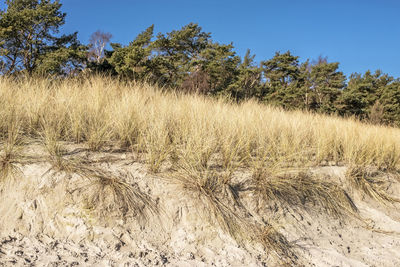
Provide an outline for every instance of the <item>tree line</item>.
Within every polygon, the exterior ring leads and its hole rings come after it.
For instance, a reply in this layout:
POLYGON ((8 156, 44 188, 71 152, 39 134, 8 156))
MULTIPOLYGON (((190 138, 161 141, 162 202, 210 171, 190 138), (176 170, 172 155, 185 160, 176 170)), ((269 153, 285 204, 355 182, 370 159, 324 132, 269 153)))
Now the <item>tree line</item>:
POLYGON ((58 30, 65 22, 66 14, 61 11, 60 1, 42 0, 7 0, 5 9, 0 11, 0 70, 3 75, 51 75, 63 77, 84 73, 107 74, 130 80, 144 81, 157 84, 171 89, 217 96, 222 95, 228 96, 237 101, 251 98, 287 109, 300 109, 322 113, 356 117, 370 122, 400 126, 400 79, 392 77, 378 70, 374 72, 354 73, 347 77, 340 71, 338 62, 328 62, 327 58, 321 57, 315 60, 307 60, 303 62, 289 51, 284 53, 278 52, 270 59, 255 63, 255 57, 248 49, 244 57, 237 56, 232 43, 224 44, 213 41, 210 33, 204 32, 198 24, 191 23, 171 32, 154 34, 154 24, 146 29, 127 45, 109 42, 113 35, 99 31, 93 33, 88 44, 81 44, 77 38, 77 33, 60 35, 58 30), (111 49, 106 49, 109 43, 111 49))

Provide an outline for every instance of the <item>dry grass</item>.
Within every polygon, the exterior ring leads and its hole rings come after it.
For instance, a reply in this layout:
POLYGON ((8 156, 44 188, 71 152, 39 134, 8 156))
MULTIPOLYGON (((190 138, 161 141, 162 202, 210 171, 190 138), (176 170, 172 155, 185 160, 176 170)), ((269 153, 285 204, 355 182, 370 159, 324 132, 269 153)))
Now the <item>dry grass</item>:
POLYGON ((26 79, 16 80, 0 77, 0 161, 2 178, 17 171, 21 156, 17 151, 19 136, 40 140, 44 144, 54 171, 77 174, 87 181, 86 189, 89 193, 87 201, 90 206, 97 207, 104 213, 117 210, 124 216, 130 212, 146 219, 157 211, 157 207, 149 197, 128 181, 124 174, 117 175, 91 167, 83 161, 67 159, 61 143, 66 142, 80 143, 92 151, 100 151, 111 146, 126 151, 132 151, 135 156, 145 160, 151 172, 161 172, 164 167, 169 168, 183 191, 188 192, 209 212, 209 219, 238 240, 257 240, 276 252, 282 258, 290 258, 290 244, 273 226, 264 224, 258 225, 248 221, 247 209, 241 202, 241 186, 232 182, 232 174, 245 168, 253 173, 251 190, 263 201, 278 201, 296 207, 319 206, 333 216, 342 218, 344 214, 355 214, 357 209, 347 193, 337 184, 300 172, 294 172, 286 170, 331 164, 352 166, 347 175, 353 187, 359 188, 375 199, 389 201, 398 201, 393 197, 389 196, 380 185, 380 178, 372 177, 359 170, 372 167, 378 170, 398 171, 400 161, 400 129, 364 124, 354 119, 345 119, 301 112, 288 112, 249 100, 237 105, 225 99, 213 99, 197 95, 187 95, 163 91, 147 84, 125 83, 106 77, 79 78, 56 81, 41 79, 26 79))
POLYGON ((341 218, 347 215, 354 215, 359 211, 346 191, 342 189, 339 185, 333 182, 324 180, 307 173, 294 171, 278 174, 272 173, 267 170, 257 170, 253 175, 253 179, 254 189, 260 205, 273 201, 278 201, 295 209, 301 206, 302 210, 317 206, 325 210, 325 212, 336 218, 341 218))
POLYGON ((22 149, 20 144, 21 142, 19 134, 19 125, 15 121, 11 121, 7 128, 7 131, 3 135, 3 140, 0 141, 0 181, 3 183, 0 183, 0 189, 4 184, 9 182, 11 179, 15 179, 17 176, 22 174, 20 169, 20 165, 23 161, 23 155, 21 151, 22 149))
POLYGON ((277 229, 273 224, 275 222, 255 222, 247 208, 242 202, 241 197, 241 193, 248 190, 243 183, 236 183, 232 181, 232 173, 228 171, 219 171, 215 169, 205 167, 201 169, 188 165, 181 165, 178 172, 171 177, 180 188, 180 191, 185 193, 193 199, 198 213, 209 222, 219 227, 235 239, 238 243, 243 245, 256 242, 262 244, 269 254, 282 264, 295 264, 297 260, 295 255, 293 245, 277 229))
MULTIPOLYGON (((130 173, 123 173, 121 172, 117 174, 94 166, 95 162, 89 160, 78 156, 71 156, 61 143, 61 133, 60 128, 54 127, 50 124, 43 124, 42 132, 42 143, 47 152, 47 160, 51 165, 44 175, 51 173, 64 173, 67 179, 72 175, 77 175, 83 180, 84 184, 70 191, 69 194, 79 190, 84 197, 82 200, 85 204, 86 209, 95 211, 99 218, 107 218, 114 214, 120 218, 126 218, 130 216, 137 217, 142 224, 149 220, 150 216, 158 214, 158 208, 155 202, 135 184, 129 181, 133 180, 130 173)), ((89 144, 88 146, 89 150, 94 149, 89 144)))
POLYGON ((269 252, 273 252, 276 259, 277 259, 281 266, 299 266, 303 265, 297 260, 299 260, 294 251, 294 247, 274 226, 268 224, 258 229, 257 239, 269 252))
POLYGON ((326 161, 367 166, 371 165, 392 170, 398 167, 400 154, 400 130, 381 126, 367 125, 354 120, 297 112, 286 112, 250 101, 237 105, 223 99, 213 100, 206 97, 166 93, 145 84, 126 84, 107 78, 96 77, 87 79, 74 79, 63 81, 53 81, 29 79, 16 81, 1 77, 0 84, 0 131, 0 135, 4 136, 11 117, 20 123, 22 134, 39 137, 50 128, 57 134, 60 141, 85 142, 91 150, 96 151, 111 143, 119 143, 122 148, 144 151, 153 171, 158 171, 160 165, 174 155, 181 159, 189 157, 203 165, 210 159, 213 153, 219 153, 220 165, 228 169, 235 169, 257 159, 266 162, 283 162, 288 165, 316 165, 326 161))
POLYGON ((197 204, 203 207, 203 213, 210 222, 218 224, 221 228, 223 230, 231 235, 237 240, 242 240, 244 236, 249 233, 246 228, 248 224, 243 213, 243 207, 239 205, 235 205, 235 201, 238 193, 233 190, 233 187, 225 173, 219 173, 213 170, 204 168, 203 170, 195 169, 190 166, 186 166, 181 168, 179 172, 171 178, 175 178, 175 182, 181 187, 181 191, 186 192, 199 202, 197 204))
POLYGON ((116 173, 94 166, 95 162, 79 157, 67 157, 65 151, 58 141, 52 141, 44 144, 48 150, 49 156, 48 160, 51 164, 50 169, 43 175, 54 173, 64 173, 66 179, 70 179, 71 175, 76 175, 81 178, 80 184, 68 192, 72 194, 78 191, 81 196, 81 201, 84 203, 85 209, 93 210, 99 218, 107 219, 113 216, 124 219, 131 217, 137 217, 142 224, 148 222, 151 216, 159 214, 158 206, 152 198, 141 190, 133 181, 132 173, 126 172, 120 172, 116 173))
POLYGON ((391 182, 396 179, 390 179, 392 175, 383 172, 378 170, 371 167, 350 166, 347 171, 346 176, 352 188, 354 188, 360 191, 364 194, 380 202, 392 202, 390 203, 400 202, 400 198, 394 197, 387 193, 387 188, 389 188, 391 182))
POLYGON ((97 210, 101 217, 106 218, 111 214, 115 214, 121 218, 126 218, 130 216, 137 217, 141 223, 147 222, 150 218, 150 217, 158 214, 158 207, 149 195, 141 191, 137 185, 128 182, 131 178, 129 173, 120 173, 117 175, 100 169, 92 168, 85 166, 81 166, 74 171, 80 176, 88 180, 88 184, 78 190, 84 190, 86 197, 86 204, 88 208, 97 210))

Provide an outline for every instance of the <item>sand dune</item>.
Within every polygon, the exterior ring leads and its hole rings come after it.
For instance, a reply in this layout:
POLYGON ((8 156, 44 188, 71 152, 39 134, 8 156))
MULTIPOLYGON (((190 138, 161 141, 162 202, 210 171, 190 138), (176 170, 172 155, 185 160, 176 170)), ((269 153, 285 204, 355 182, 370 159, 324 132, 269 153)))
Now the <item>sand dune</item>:
MULTIPOLYGON (((20 166, 22 173, 7 182, 1 193, 0 222, 0 265, 71 266, 160 266, 278 266, 282 263, 271 252, 254 243, 240 244, 217 226, 204 220, 204 214, 190 195, 177 189, 177 185, 166 177, 175 171, 166 165, 159 174, 151 174, 144 163, 133 159, 129 153, 119 152, 90 152, 76 145, 65 145, 71 153, 66 159, 78 158, 85 159, 87 165, 116 175, 129 172, 126 183, 137 185, 137 190, 148 196, 157 205, 157 212, 148 212, 145 218, 140 219, 138 215, 132 214, 121 217, 118 212, 110 208, 106 217, 95 207, 90 207, 86 202, 91 189, 90 181, 84 181, 80 175, 54 170, 43 154, 43 148, 34 144, 25 148, 30 162, 20 166)), ((277 230, 283 234, 292 245, 297 258, 289 265, 324 266, 400 266, 400 213, 397 204, 385 205, 362 195, 353 193, 354 201, 359 211, 359 218, 332 218, 315 206, 296 209, 274 203, 257 212, 267 220, 273 218, 281 227, 277 230)), ((308 171, 339 183, 343 182, 347 167, 342 166, 311 167, 308 171)), ((242 198, 250 213, 247 219, 252 220, 251 216, 257 217, 249 193, 244 191, 242 198)), ((248 174, 244 169, 234 173, 237 180, 245 180, 248 174)), ((400 192, 399 185, 392 187, 392 194, 399 196, 400 192)), ((103 200, 102 209, 107 209, 107 200, 103 200)))

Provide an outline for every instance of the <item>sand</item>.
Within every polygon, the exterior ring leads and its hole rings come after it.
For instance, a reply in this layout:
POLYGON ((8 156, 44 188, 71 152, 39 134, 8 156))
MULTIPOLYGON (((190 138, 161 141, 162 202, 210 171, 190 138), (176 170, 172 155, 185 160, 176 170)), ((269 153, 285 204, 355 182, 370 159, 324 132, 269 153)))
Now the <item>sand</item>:
MULTIPOLYGON (((204 215, 188 193, 182 192, 168 177, 170 171, 167 166, 158 174, 150 173, 146 164, 129 153, 112 151, 99 153, 93 153, 72 145, 69 148, 69 156, 89 159, 97 167, 116 174, 129 173, 127 182, 134 184, 157 204, 158 214, 148 213, 148 220, 140 220, 132 215, 122 219, 110 212, 99 218, 95 210, 85 206, 85 198, 92 188, 78 175, 61 173, 52 170, 41 146, 32 144, 24 150, 28 157, 26 163, 19 166, 23 174, 7 182, 0 195, 0 266, 144 266, 280 266, 279 262, 267 251, 256 244, 247 245, 239 244, 217 226, 204 219, 204 215)), ((360 212, 360 218, 334 218, 311 206, 303 210, 293 210, 289 208, 279 207, 272 212, 266 208, 262 215, 267 219, 273 218, 281 226, 279 230, 294 246, 298 260, 295 265, 314 266, 400 266, 400 214, 399 205, 382 203, 355 192, 350 192, 360 212)), ((340 183, 344 182, 346 166, 329 166, 315 168, 310 170, 340 183)), ((400 187, 395 183, 390 189, 391 195, 400 196, 400 187)), ((236 173, 241 179, 246 177, 246 171, 236 173)), ((243 199, 252 197, 243 195, 243 199)))

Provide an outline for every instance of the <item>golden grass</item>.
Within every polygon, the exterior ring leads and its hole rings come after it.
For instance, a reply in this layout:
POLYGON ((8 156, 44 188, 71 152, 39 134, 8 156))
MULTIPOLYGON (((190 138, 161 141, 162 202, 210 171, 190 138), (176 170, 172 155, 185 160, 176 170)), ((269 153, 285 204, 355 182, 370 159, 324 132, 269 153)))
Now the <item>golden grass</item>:
POLYGON ((75 171, 77 174, 88 181, 88 184, 79 190, 84 189, 86 197, 86 205, 90 208, 97 210, 99 215, 103 218, 109 217, 110 213, 115 213, 122 218, 126 218, 130 216, 137 217, 141 223, 147 222, 152 215, 157 215, 159 211, 155 202, 145 193, 140 190, 137 185, 128 182, 131 174, 127 173, 120 173, 117 175, 103 170, 81 165, 77 165, 75 171))
POLYGON ((6 126, 6 130, 3 134, 3 140, 0 140, 0 179, 3 183, 0 184, 0 190, 3 185, 5 180, 7 183, 10 178, 15 178, 22 173, 19 164, 21 164, 23 156, 21 152, 20 140, 19 131, 19 126, 13 119, 10 124, 6 126))
POLYGON ((83 197, 85 203, 86 209, 92 210, 96 212, 99 218, 109 218, 111 214, 122 218, 126 218, 130 216, 137 217, 141 223, 147 222, 151 215, 158 215, 159 211, 155 201, 147 194, 141 191, 139 187, 132 182, 132 174, 125 172, 119 172, 117 173, 104 170, 93 166, 93 161, 80 157, 66 157, 66 151, 58 141, 54 139, 54 135, 50 134, 45 136, 45 141, 44 145, 48 153, 48 161, 52 166, 43 175, 50 173, 64 173, 66 179, 73 175, 78 175, 82 180, 83 184, 69 191, 70 194, 78 190, 83 197))
POLYGON ((186 166, 181 168, 179 172, 174 177, 176 182, 181 188, 185 192, 189 193, 195 200, 196 198, 203 208, 203 213, 210 222, 214 222, 220 226, 222 230, 228 233, 239 241, 243 239, 243 236, 248 234, 247 223, 244 214, 241 214, 237 209, 243 208, 239 205, 236 205, 237 193, 233 191, 228 177, 222 173, 216 172, 216 171, 204 168, 203 170, 195 169, 190 166, 186 166))
POLYGON ((279 174, 277 175, 266 170, 259 170, 253 173, 253 177, 254 190, 258 199, 258 203, 267 203, 273 201, 278 201, 289 206, 293 209, 301 207, 303 211, 314 206, 318 206, 333 217, 340 218, 347 215, 356 215, 358 211, 356 206, 346 191, 341 188, 337 183, 331 181, 327 181, 304 172, 296 172, 279 174))
POLYGON ((205 218, 205 220, 220 227, 225 232, 234 238, 239 244, 246 245, 246 243, 260 243, 264 248, 270 252, 275 252, 271 255, 282 264, 294 264, 296 260, 292 245, 277 229, 273 221, 267 223, 263 222, 256 222, 252 220, 252 216, 241 200, 241 192, 247 190, 243 183, 235 183, 232 179, 232 173, 228 171, 219 171, 212 168, 203 167, 203 168, 183 164, 180 168, 178 172, 168 178, 173 179, 177 185, 181 187, 181 191, 189 195, 196 203, 197 212, 205 218))
POLYGON ((400 203, 400 198, 394 197, 387 193, 387 188, 390 187, 390 183, 398 177, 398 174, 394 174, 386 173, 377 170, 371 167, 350 166, 347 170, 346 176, 352 188, 355 188, 359 190, 363 193, 375 200, 383 203, 388 202, 394 203, 395 202, 400 203), (391 182, 389 178, 394 178, 391 182), (395 177, 390 177, 394 175, 395 177))
POLYGON ((380 181, 370 179, 371 175, 360 170, 371 167, 384 171, 398 171, 400 160, 400 129, 365 124, 353 119, 346 119, 296 111, 288 112, 249 100, 240 104, 231 103, 228 99, 214 99, 198 95, 186 95, 159 89, 146 84, 121 82, 108 77, 74 78, 64 80, 28 79, 14 80, 2 77, 0 81, 0 143, 2 148, 0 156, 2 178, 18 168, 17 136, 41 140, 47 151, 54 170, 75 173, 90 182, 87 188, 91 193, 88 198, 89 205, 104 207, 104 212, 117 209, 124 215, 129 211, 146 218, 158 210, 150 198, 133 185, 128 183, 125 177, 86 166, 84 162, 67 160, 60 142, 82 143, 90 151, 99 151, 110 147, 125 150, 146 161, 151 172, 158 172, 169 167, 182 190, 191 194, 209 212, 210 220, 238 240, 250 239, 257 240, 269 249, 275 250, 279 257, 293 259, 289 242, 271 225, 249 222, 246 216, 247 209, 240 202, 240 186, 232 181, 232 176, 236 171, 249 170, 253 173, 249 189, 264 201, 279 200, 287 205, 305 207, 309 203, 322 207, 328 213, 336 217, 357 212, 356 207, 349 196, 338 184, 300 172, 289 171, 330 164, 351 166, 347 176, 352 186, 379 200, 398 201, 388 195, 377 185, 380 181))
POLYGON ((332 161, 343 164, 372 165, 382 168, 394 169, 398 167, 400 155, 400 130, 388 127, 367 125, 352 119, 344 119, 300 112, 287 112, 250 101, 237 105, 223 99, 215 100, 200 96, 166 93, 145 84, 127 84, 108 78, 95 77, 87 79, 74 79, 63 81, 50 81, 42 79, 26 79, 19 81, 4 78, 0 78, 0 136, 5 136, 11 121, 18 121, 23 134, 35 137, 44 136, 44 131, 51 131, 62 141, 85 142, 89 149, 96 151, 111 143, 119 143, 122 148, 137 149, 144 151, 152 169, 156 171, 172 154, 181 158, 191 158, 194 164, 200 162, 204 166, 214 153, 219 153, 220 164, 225 168, 232 169, 249 164, 255 160, 266 162, 280 162, 289 165, 317 165, 325 161, 332 161))

